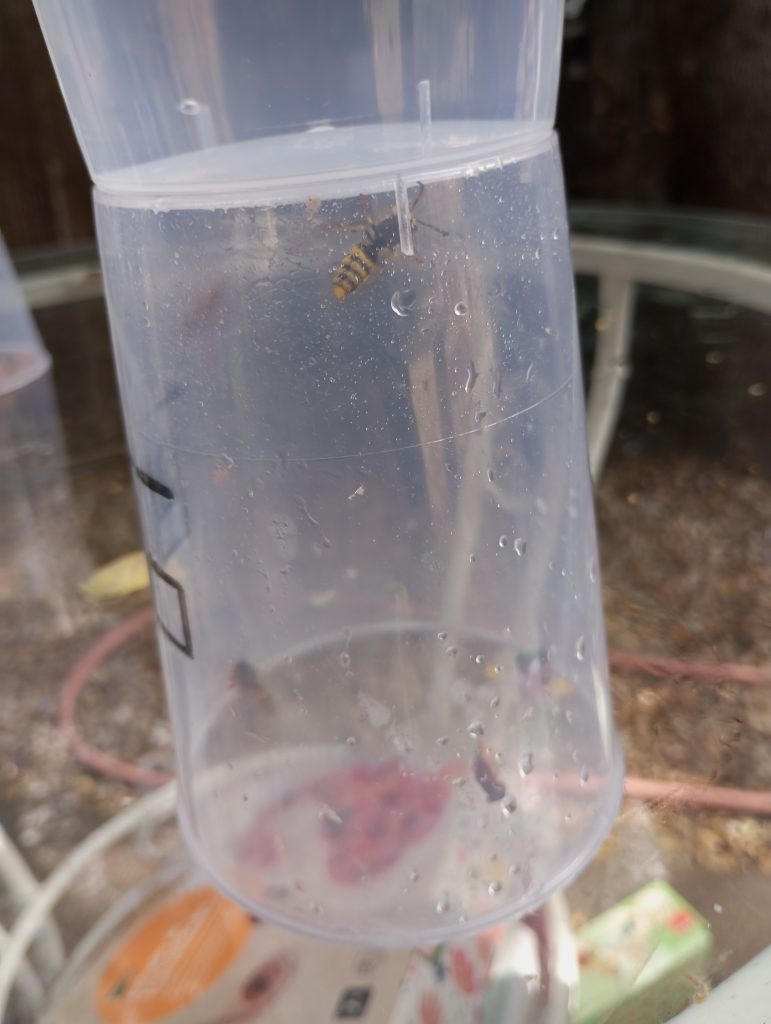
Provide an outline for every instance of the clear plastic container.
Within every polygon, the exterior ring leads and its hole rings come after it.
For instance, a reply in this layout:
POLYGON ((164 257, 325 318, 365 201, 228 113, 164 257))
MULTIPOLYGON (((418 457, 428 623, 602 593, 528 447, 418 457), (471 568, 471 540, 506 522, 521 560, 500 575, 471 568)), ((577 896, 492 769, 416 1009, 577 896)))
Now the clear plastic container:
MULTIPOLYGON (((425 161, 427 147, 435 157, 489 148, 491 140, 508 140, 513 132, 549 131, 554 121, 562 25, 563 0, 336 0, 332 5, 293 0, 272 4, 250 0, 133 0, 34 0, 80 144, 95 182, 152 193, 157 180, 145 165, 156 161, 163 185, 174 191, 193 191, 204 180, 231 190, 244 170, 247 184, 254 183, 255 168, 243 163, 244 143, 290 135, 293 145, 291 176, 315 175, 334 169, 353 179, 364 165, 405 171, 410 163, 425 161), (321 140, 303 137, 333 128, 337 131, 327 165, 321 140), (374 145, 362 147, 358 130, 365 126, 374 145), (204 161, 173 160, 207 149, 204 161)), ((260 155, 269 157, 255 172, 264 189, 272 177, 283 188, 287 169, 270 163, 270 144, 260 155)))
POLYGON ((12 263, 3 239, 0 234, 0 397, 10 394, 43 375, 50 366, 50 357, 41 340, 26 304, 12 263))
MULTIPOLYGON (((264 917, 321 937, 385 945, 411 944, 475 930, 538 905, 584 865, 607 832, 619 802, 623 770, 611 722, 563 186, 556 144, 547 127, 553 111, 560 7, 554 3, 368 5, 318 26, 307 4, 275 9, 232 3, 165 6, 188 23, 191 39, 172 32, 175 47, 208 40, 196 64, 199 82, 230 82, 210 123, 219 127, 198 153, 182 146, 142 151, 128 127, 90 152, 97 174, 97 221, 119 376, 154 587, 161 651, 178 754, 182 820, 191 847, 224 889, 264 917), (248 71, 253 85, 269 74, 271 100, 258 90, 256 123, 248 120, 242 86, 248 71), (131 158, 166 157, 121 167, 115 152, 131 135, 131 158)), ((211 112, 214 104, 186 83, 184 91, 211 112)), ((172 94, 162 75, 153 108, 172 94)), ((150 116, 149 130, 177 107, 150 116)), ((151 102, 137 83, 134 102, 151 102)))
POLYGON ((89 561, 85 558, 66 467, 65 450, 53 379, 50 372, 51 360, 27 306, 19 280, 0 235, 0 506, 3 526, 0 541, 0 642, 14 643, 21 637, 50 638, 52 633, 69 635, 75 626, 67 596, 88 571, 89 561))

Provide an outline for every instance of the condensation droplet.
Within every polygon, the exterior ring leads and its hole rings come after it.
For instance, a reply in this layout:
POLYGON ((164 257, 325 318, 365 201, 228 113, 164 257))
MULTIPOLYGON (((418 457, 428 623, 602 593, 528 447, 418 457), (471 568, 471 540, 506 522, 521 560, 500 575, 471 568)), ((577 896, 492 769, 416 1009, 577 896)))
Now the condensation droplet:
POLYGON ((467 305, 463 302, 458 302, 454 307, 454 312, 456 316, 462 317, 466 315, 468 311, 467 305))
POLYGON ((445 735, 439 737, 436 741, 437 745, 442 746, 446 745, 448 743, 449 737, 445 735))
POLYGON ((518 557, 522 557, 526 553, 527 549, 527 543, 524 538, 519 537, 514 540, 513 549, 515 553, 518 557))
POLYGON ((196 116, 200 114, 203 106, 194 98, 185 98, 179 103, 178 108, 179 112, 187 116, 196 116))
POLYGON ((498 540, 498 544, 500 548, 504 548, 508 546, 509 541, 507 535, 501 535, 498 540))
POLYGON ((576 642, 575 655, 578 661, 584 661, 586 653, 586 642, 584 637, 582 634, 576 642))
POLYGON ((597 564, 593 559, 589 565, 589 576, 590 582, 594 583, 597 582, 598 576, 597 564))
POLYGON ((447 647, 445 652, 448 656, 453 657, 457 656, 458 652, 458 647, 452 646, 447 647))
POLYGON ((441 641, 443 641, 447 639, 448 635, 449 634, 445 631, 441 631, 437 634, 437 638, 441 641))
POLYGON ((503 888, 501 882, 497 880, 493 880, 488 887, 488 891, 489 895, 493 896, 499 894, 503 888))
POLYGON ((347 737, 345 742, 349 746, 354 746, 356 745, 358 741, 357 741, 356 737, 351 735, 347 737))
POLYGON ((467 377, 464 387, 465 393, 470 393, 473 389, 478 379, 479 375, 477 371, 473 359, 468 362, 467 377))
MULTIPOLYGON (((500 703, 500 696, 496 695, 491 698, 489 705, 492 710, 496 710, 500 703)), ((496 668, 500 668, 497 665, 496 668)))
POLYGON ((503 816, 507 818, 513 816, 517 809, 517 800, 511 797, 501 805, 501 812, 503 816))
POLYGON ((335 828, 341 826, 343 822, 341 818, 329 805, 325 804, 319 809, 318 816, 319 820, 335 828))
POLYGON ((410 289, 403 289, 395 291, 391 298, 391 307, 394 313, 401 317, 406 317, 415 302, 416 296, 415 292, 410 289))
POLYGON ((351 659, 349 654, 346 650, 340 653, 339 658, 340 663, 343 668, 348 668, 351 663, 351 659))
POLYGON ((485 658, 483 654, 479 654, 474 657, 474 661, 476 665, 481 665, 485 662, 485 658))
POLYGON ((481 424, 487 416, 487 412, 483 410, 477 410, 474 418, 477 425, 481 424))
POLYGON ((446 913, 450 910, 451 906, 450 898, 448 894, 444 894, 436 904, 436 913, 441 915, 446 913))
POLYGON ((520 771, 523 776, 529 776, 533 770, 534 764, 534 760, 532 752, 526 752, 521 756, 519 764, 520 771))
POLYGON ((472 564, 476 563, 477 557, 475 553, 470 553, 469 558, 469 562, 472 564))
POLYGON ((493 483, 495 478, 494 473, 492 469, 488 469, 487 472, 487 478, 489 483, 493 483))
POLYGON ((589 770, 587 766, 583 766, 580 771, 579 779, 582 785, 586 785, 589 779, 589 770))
POLYGON ((482 722, 478 721, 474 721, 468 725, 467 730, 469 735, 475 739, 484 735, 484 726, 482 722))
POLYGON ((420 876, 419 871, 413 868, 409 873, 409 878, 410 882, 415 882, 419 880, 420 876))

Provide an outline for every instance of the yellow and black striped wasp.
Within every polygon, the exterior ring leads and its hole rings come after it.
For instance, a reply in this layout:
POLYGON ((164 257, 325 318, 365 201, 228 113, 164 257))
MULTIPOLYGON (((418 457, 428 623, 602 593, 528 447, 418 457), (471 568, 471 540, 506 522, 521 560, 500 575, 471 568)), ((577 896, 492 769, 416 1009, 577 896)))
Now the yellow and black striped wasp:
MULTIPOLYGON (((396 250, 400 242, 398 216, 395 207, 389 215, 377 223, 368 215, 362 240, 351 247, 344 257, 332 280, 332 292, 336 299, 344 299, 358 289, 371 275, 379 263, 383 252, 396 250)), ((414 234, 418 224, 431 228, 447 238, 449 233, 417 219, 413 212, 424 191, 424 184, 419 181, 417 195, 410 201, 410 226, 414 234)), ((365 197, 361 196, 362 205, 366 214, 365 197)))

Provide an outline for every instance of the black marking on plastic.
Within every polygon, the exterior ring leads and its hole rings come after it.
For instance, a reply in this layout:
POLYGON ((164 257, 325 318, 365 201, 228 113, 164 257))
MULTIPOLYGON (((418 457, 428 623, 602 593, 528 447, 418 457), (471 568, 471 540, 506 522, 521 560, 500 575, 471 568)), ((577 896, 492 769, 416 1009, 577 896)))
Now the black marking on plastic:
POLYGON ((150 490, 167 500, 174 500, 174 493, 169 487, 147 473, 135 465, 135 472, 140 481, 150 490))
POLYGON ((182 639, 178 638, 165 624, 157 612, 157 602, 155 606, 159 624, 164 634, 171 643, 190 658, 194 658, 191 632, 185 594, 182 585, 161 567, 150 555, 148 561, 151 568, 161 580, 173 588, 177 595, 179 606, 180 620, 182 625, 183 635, 182 639))

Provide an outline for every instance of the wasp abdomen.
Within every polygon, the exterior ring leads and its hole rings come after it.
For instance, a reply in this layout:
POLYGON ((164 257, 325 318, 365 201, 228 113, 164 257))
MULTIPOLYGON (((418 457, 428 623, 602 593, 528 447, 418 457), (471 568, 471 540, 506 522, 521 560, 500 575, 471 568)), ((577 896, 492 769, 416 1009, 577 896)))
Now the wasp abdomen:
POLYGON ((339 268, 333 277, 332 286, 333 295, 338 299, 342 299, 354 292, 370 275, 378 261, 378 247, 368 242, 364 242, 353 246, 345 256, 339 268))

